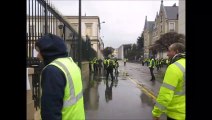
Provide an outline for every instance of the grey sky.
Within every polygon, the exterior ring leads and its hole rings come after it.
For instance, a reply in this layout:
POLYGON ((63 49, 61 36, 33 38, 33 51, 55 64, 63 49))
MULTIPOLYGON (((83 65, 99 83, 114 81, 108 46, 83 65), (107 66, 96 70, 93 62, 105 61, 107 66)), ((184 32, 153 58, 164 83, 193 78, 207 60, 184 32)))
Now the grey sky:
MULTIPOLYGON (((81 5, 82 3, 82 9, 81 13, 83 17, 84 16, 86 12, 86 16, 99 16, 100 20, 100 22, 105 21, 105 23, 101 24, 101 29, 100 33, 104 43, 105 47, 111 46, 109 47, 117 48, 123 44, 136 43, 138 37, 142 33, 144 25, 145 20, 145 16, 147 16, 148 21, 154 21, 157 12, 159 11, 160 7, 161 0, 112 0, 82 0, 81 5)), ((76 16, 79 14, 78 11, 78 0, 50 0, 52 3, 56 8, 63 15, 72 15, 76 16)), ((163 2, 165 6, 172 6, 175 2, 178 7, 178 0, 164 0, 164 2, 163 2)))

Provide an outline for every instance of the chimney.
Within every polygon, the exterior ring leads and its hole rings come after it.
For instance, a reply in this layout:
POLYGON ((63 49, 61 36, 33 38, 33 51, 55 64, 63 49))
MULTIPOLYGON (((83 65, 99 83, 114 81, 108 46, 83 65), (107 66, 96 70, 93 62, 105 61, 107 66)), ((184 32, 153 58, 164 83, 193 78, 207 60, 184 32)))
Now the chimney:
POLYGON ((174 2, 173 7, 176 7, 176 3, 175 4, 174 2))

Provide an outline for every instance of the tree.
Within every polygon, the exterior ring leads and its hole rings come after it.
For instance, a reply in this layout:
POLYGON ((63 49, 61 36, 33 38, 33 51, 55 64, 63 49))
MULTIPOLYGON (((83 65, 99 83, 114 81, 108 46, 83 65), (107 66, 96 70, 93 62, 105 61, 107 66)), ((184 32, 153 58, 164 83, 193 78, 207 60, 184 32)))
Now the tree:
POLYGON ((112 54, 115 49, 111 47, 107 47, 103 50, 103 54, 106 59, 108 56, 108 55, 112 54))
POLYGON ((142 35, 137 38, 137 48, 140 50, 142 50, 144 46, 144 37, 142 32, 142 35))
POLYGON ((172 44, 178 42, 185 44, 185 36, 182 34, 181 34, 174 32, 170 32, 163 34, 160 38, 160 39, 156 41, 152 48, 152 50, 157 50, 155 51, 162 50, 168 50, 168 47, 172 44))
POLYGON ((143 56, 144 52, 144 37, 142 32, 141 37, 140 35, 137 39, 137 57, 140 58, 138 57, 143 56))

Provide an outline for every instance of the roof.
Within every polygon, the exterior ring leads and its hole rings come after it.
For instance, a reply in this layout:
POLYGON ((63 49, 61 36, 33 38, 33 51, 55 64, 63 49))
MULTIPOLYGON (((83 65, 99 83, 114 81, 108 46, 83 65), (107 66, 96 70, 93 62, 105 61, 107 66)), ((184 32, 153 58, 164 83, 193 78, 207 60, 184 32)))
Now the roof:
POLYGON ((153 21, 148 21, 147 24, 147 28, 149 31, 153 31, 153 29, 155 22, 153 21))
POLYGON ((146 31, 146 29, 151 32, 152 32, 154 27, 155 21, 146 21, 145 24, 144 28, 146 31))
POLYGON ((172 20, 177 20, 178 18, 178 6, 164 6, 165 11, 167 16, 167 19, 172 20))

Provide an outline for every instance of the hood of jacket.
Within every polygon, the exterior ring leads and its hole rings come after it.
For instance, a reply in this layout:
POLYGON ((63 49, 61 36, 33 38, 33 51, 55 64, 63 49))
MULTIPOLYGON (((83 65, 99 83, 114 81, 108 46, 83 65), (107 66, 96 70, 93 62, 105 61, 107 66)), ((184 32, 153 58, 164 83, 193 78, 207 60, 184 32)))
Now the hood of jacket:
POLYGON ((58 58, 65 57, 69 56, 68 55, 67 48, 65 43, 63 39, 62 39, 58 36, 52 34, 48 34, 44 36, 43 36, 37 40, 36 44, 35 45, 39 50, 40 53, 43 58, 44 62, 44 65, 46 65, 53 61, 54 60, 58 58))

